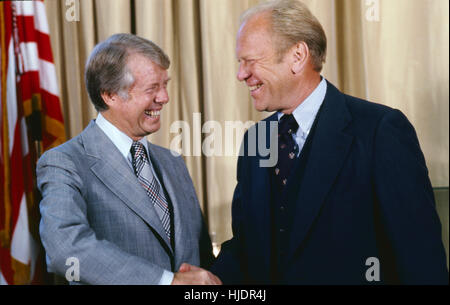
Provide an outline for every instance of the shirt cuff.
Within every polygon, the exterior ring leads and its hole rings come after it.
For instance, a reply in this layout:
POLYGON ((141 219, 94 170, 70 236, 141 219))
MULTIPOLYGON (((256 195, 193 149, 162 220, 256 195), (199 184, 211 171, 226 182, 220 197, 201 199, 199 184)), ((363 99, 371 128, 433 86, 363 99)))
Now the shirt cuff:
POLYGON ((172 282, 174 277, 174 273, 170 272, 166 270, 164 270, 161 278, 158 285, 171 285, 172 282))

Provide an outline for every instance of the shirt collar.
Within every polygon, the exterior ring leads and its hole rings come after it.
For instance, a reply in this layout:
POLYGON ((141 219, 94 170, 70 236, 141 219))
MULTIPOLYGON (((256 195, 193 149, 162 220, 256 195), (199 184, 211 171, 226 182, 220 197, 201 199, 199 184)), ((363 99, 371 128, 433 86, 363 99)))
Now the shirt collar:
MULTIPOLYGON (((324 77, 313 92, 293 111, 293 115, 299 125, 299 128, 296 135, 303 135, 307 136, 309 133, 315 118, 318 112, 320 107, 324 100, 326 94, 327 88, 327 83, 324 77)), ((284 114, 278 111, 278 121, 284 114)))
MULTIPOLYGON (((130 150, 133 142, 133 140, 102 116, 103 115, 99 112, 95 122, 98 126, 107 136, 119 150, 123 156, 128 160, 131 156, 130 150)), ((143 144, 147 152, 148 157, 149 156, 148 147, 146 137, 143 137, 139 142, 143 144)))

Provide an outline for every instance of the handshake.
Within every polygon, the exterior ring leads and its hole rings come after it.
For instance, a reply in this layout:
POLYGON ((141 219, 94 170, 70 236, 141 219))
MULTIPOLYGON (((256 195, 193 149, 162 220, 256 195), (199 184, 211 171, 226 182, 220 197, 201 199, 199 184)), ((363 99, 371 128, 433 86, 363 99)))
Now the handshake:
POLYGON ((220 279, 216 276, 210 272, 202 268, 185 263, 183 263, 180 267, 177 273, 175 273, 172 283, 172 285, 221 285, 222 283, 220 279))

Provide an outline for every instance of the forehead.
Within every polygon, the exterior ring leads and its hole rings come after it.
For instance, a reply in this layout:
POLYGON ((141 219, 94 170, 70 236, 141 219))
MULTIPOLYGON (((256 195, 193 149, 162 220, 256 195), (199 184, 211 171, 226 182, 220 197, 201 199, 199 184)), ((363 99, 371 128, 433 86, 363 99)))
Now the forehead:
POLYGON ((243 23, 240 28, 237 35, 236 48, 236 53, 239 59, 241 58, 245 59, 246 57, 253 56, 271 51, 273 51, 273 45, 272 36, 270 28, 270 21, 268 17, 264 15, 256 15, 243 23))
POLYGON ((168 77, 168 71, 152 61, 148 58, 140 54, 133 54, 129 56, 127 63, 127 67, 134 77, 136 82, 138 82, 141 80, 148 82, 149 81, 165 81, 168 77))

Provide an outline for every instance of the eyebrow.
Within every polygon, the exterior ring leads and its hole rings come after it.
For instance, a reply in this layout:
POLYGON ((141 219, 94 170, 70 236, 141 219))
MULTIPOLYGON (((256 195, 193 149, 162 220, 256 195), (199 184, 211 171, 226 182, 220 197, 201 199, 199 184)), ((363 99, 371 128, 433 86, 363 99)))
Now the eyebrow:
MULTIPOLYGON (((160 83, 156 82, 151 84, 144 90, 149 90, 156 86, 159 86, 159 84, 160 83)), ((168 77, 165 81, 164 79, 164 83, 167 83, 173 79, 170 77, 168 77)))
POLYGON ((241 60, 245 61, 249 61, 258 59, 258 56, 256 55, 243 55, 245 56, 237 57, 238 62, 239 61, 241 61, 241 60))

